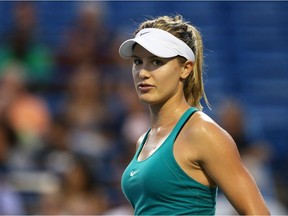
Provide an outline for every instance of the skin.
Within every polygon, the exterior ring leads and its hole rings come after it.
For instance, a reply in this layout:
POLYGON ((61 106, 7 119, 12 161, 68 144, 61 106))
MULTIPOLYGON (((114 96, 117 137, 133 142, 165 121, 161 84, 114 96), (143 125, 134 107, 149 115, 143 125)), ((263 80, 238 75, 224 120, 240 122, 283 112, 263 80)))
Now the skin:
MULTIPOLYGON (((191 177, 195 180, 204 185, 212 187, 219 187, 239 214, 250 215, 268 215, 270 214, 254 180, 242 163, 240 156, 235 143, 231 136, 208 116, 199 110, 188 120, 175 142, 173 152, 176 160, 182 169, 191 177)), ((181 116, 190 106, 185 99, 183 88, 183 81, 192 71, 193 67, 193 63, 189 61, 181 65, 177 58, 166 59, 157 57, 152 54, 139 45, 136 45, 133 51, 133 63, 132 72, 136 90, 140 100, 148 105, 150 113, 151 130, 140 154, 138 158, 139 161, 146 159, 154 153, 161 145, 181 116)), ((138 141, 138 146, 143 139, 143 135, 138 141)))

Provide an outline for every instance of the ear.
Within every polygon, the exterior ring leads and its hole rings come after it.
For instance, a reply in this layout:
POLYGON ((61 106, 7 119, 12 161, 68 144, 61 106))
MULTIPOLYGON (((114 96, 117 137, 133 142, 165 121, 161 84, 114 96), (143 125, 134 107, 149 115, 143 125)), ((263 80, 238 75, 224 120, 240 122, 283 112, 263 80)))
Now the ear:
POLYGON ((182 70, 180 76, 182 79, 186 79, 189 75, 191 72, 192 74, 193 68, 193 62, 189 61, 186 61, 182 66, 182 70))

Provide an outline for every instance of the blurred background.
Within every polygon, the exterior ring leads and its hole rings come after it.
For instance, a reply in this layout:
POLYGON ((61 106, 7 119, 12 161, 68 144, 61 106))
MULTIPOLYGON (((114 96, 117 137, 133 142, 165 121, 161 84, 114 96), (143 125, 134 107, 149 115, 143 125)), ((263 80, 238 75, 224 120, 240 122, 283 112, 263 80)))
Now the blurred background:
MULTIPOLYGON (((121 191, 120 184, 121 175, 134 153, 136 139, 148 129, 147 108, 138 102, 130 74, 130 64, 118 56, 118 49, 121 42, 131 37, 138 24, 148 18, 164 15, 175 15, 179 13, 187 20, 198 27, 203 34, 205 62, 205 87, 212 109, 204 108, 204 112, 208 114, 230 133, 237 143, 243 161, 251 172, 259 186, 270 209, 273 214, 287 214, 288 204, 288 72, 288 2, 282 1, 243 2, 229 1, 166 1, 88 1, 64 1, 10 2, 0 2, 0 214, 80 214, 109 215, 132 214, 131 210, 121 191)), ((233 210, 220 191, 216 214, 232 214, 233 210)))

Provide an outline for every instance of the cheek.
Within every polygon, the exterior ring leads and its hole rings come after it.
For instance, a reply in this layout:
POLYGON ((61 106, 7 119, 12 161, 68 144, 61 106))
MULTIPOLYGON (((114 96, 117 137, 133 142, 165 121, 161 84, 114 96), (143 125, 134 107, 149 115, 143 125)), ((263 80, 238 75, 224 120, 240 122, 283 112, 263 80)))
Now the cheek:
POLYGON ((160 74, 158 78, 161 83, 163 83, 163 86, 166 87, 172 87, 178 84, 180 79, 179 73, 178 73, 176 68, 168 68, 170 69, 163 70, 163 74, 162 72, 160 77, 160 74))
POLYGON ((135 89, 137 85, 137 84, 139 80, 138 75, 135 71, 132 70, 132 76, 135 89))
POLYGON ((137 79, 137 72, 136 74, 135 70, 132 69, 132 76, 135 83, 137 79))
POLYGON ((137 69, 134 64, 132 64, 131 71, 133 78, 136 76, 138 70, 137 69))

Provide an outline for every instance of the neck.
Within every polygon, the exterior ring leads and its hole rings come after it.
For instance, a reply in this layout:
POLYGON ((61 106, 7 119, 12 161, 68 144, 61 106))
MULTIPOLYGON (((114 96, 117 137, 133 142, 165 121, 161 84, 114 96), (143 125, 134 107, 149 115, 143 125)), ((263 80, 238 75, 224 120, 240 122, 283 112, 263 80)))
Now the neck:
POLYGON ((168 102, 162 105, 151 105, 149 106, 150 114, 151 130, 156 129, 156 130, 160 128, 169 128, 170 126, 174 126, 179 119, 182 115, 190 106, 185 99, 184 97, 183 99, 177 102, 170 103, 168 102))

